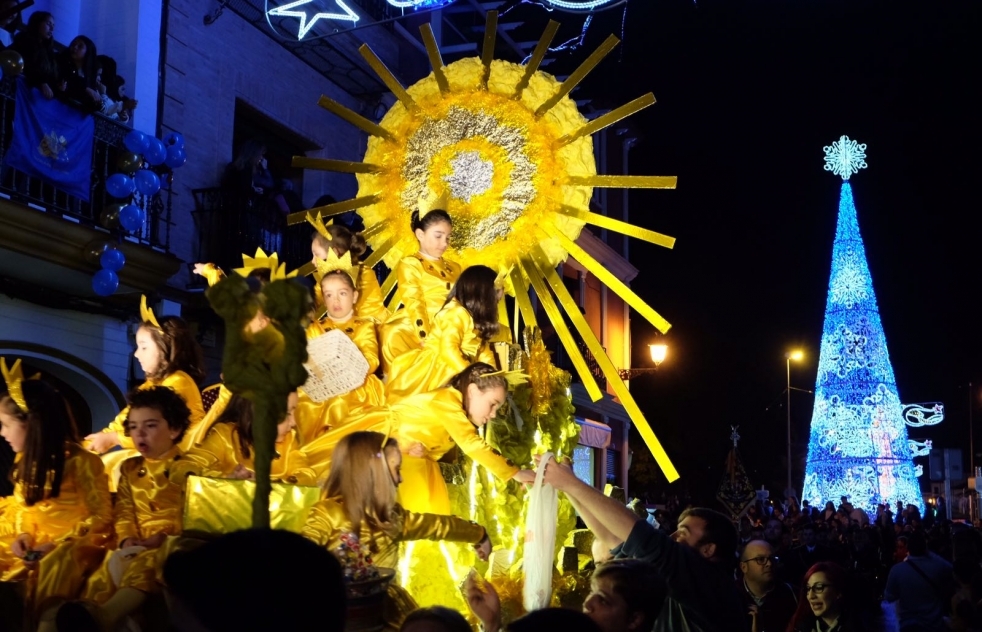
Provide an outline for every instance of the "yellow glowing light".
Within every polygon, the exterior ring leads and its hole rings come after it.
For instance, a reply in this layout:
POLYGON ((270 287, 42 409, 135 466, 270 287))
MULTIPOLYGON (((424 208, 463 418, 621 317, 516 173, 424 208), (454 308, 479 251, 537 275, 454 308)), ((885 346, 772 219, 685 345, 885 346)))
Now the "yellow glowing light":
POLYGON ((787 354, 787 358, 794 361, 801 361, 804 356, 803 352, 800 350, 793 350, 787 354))
POLYGON ((448 570, 454 583, 458 583, 462 580, 457 572, 455 563, 452 556, 446 546, 444 541, 439 541, 439 547, 446 561, 448 570))
POLYGON ((477 485, 477 470, 479 466, 477 462, 472 462, 470 474, 468 481, 469 503, 469 515, 471 520, 475 520, 477 505, 477 493, 476 489, 477 485))
POLYGON ((410 569, 415 541, 408 541, 405 545, 405 549, 398 562, 399 584, 404 587, 407 591, 410 589, 410 569))
POLYGON ((661 343, 655 343, 649 345, 652 362, 657 366, 661 364, 666 359, 668 348, 667 344, 661 343))

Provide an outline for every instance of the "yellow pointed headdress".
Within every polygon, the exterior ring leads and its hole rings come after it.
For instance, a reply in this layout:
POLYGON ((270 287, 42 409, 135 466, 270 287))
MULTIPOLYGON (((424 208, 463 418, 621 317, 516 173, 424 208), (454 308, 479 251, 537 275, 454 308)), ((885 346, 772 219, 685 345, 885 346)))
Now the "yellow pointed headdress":
POLYGON ((145 295, 141 295, 140 315, 142 322, 147 323, 161 330, 161 327, 156 317, 151 309, 147 306, 147 300, 145 295))
MULTIPOLYGON (((0 357, 0 370, 7 387, 8 394, 22 411, 26 413, 30 412, 23 394, 22 384, 25 378, 22 369, 22 363, 21 359, 17 359, 9 369, 4 358, 0 357)), ((29 379, 39 379, 40 375, 39 373, 29 379)))
POLYGON ((333 248, 328 248, 328 257, 325 259, 315 258, 314 262, 315 268, 314 275, 318 285, 319 286, 325 275, 331 272, 340 270, 346 274, 351 280, 355 288, 358 289, 358 276, 356 267, 352 262, 350 250, 340 257, 336 254, 333 248))
POLYGON ((501 370, 485 374, 480 376, 482 378, 501 376, 506 380, 509 390, 512 390, 519 385, 523 384, 529 380, 529 375, 520 370, 514 369, 516 370, 501 370))
POLYGON ((333 238, 327 227, 333 224, 333 218, 325 223, 322 216, 308 212, 306 217, 308 224, 309 222, 320 235, 330 242, 333 238))
POLYGON ((298 271, 286 272, 286 263, 280 263, 278 259, 278 254, 274 252, 268 255, 260 248, 257 248, 255 255, 251 257, 245 254, 242 255, 243 261, 243 267, 234 269, 235 272, 244 277, 246 277, 255 270, 269 269, 270 273, 270 281, 283 280, 295 277, 298 271))

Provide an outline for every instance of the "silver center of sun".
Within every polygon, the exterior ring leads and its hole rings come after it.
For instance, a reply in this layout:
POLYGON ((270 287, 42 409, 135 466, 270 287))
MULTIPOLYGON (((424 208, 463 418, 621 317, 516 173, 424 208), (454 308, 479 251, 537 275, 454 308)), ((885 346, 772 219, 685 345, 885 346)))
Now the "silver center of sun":
POLYGON ((450 175, 443 178, 449 184, 453 197, 471 203, 471 198, 482 194, 490 189, 494 172, 494 166, 491 161, 482 159, 478 151, 465 151, 458 153, 450 162, 454 172, 450 175))

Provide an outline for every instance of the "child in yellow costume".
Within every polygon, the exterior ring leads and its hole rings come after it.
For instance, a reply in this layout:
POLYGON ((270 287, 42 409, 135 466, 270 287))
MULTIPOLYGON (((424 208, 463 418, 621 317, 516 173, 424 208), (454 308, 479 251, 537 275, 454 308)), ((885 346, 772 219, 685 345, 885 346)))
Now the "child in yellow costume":
MULTIPOLYGON (((312 507, 302 534, 342 558, 344 564, 348 551, 341 545, 353 538, 370 556, 366 563, 385 568, 396 568, 399 542, 423 540, 465 542, 473 545, 480 559, 486 560, 491 551, 491 542, 484 527, 454 516, 436 515, 408 511, 396 502, 402 456, 396 441, 376 432, 354 432, 339 443, 324 490, 324 498, 312 507)), ((393 624, 416 606, 409 595, 391 584, 386 605, 386 620, 393 624)))
MULTIPOLYGON (((136 334, 136 349, 134 353, 148 379, 139 388, 162 386, 171 388, 185 400, 191 412, 191 425, 180 444, 183 451, 189 449, 193 442, 198 424, 205 416, 198 384, 205 374, 202 351, 186 322, 179 317, 169 316, 158 320, 148 307, 144 296, 141 300, 141 316, 143 321, 136 334)), ((124 426, 129 411, 125 407, 110 424, 101 431, 88 435, 85 440, 92 451, 101 454, 110 478, 111 491, 115 491, 120 465, 124 460, 138 454, 131 439, 125 436, 124 426), (122 450, 110 451, 116 446, 122 446, 122 450)))
POLYGON ((354 233, 345 227, 331 223, 325 224, 321 217, 308 213, 307 220, 316 229, 312 237, 311 250, 315 269, 325 261, 333 257, 342 258, 349 252, 352 265, 352 276, 359 290, 359 294, 355 302, 354 313, 358 318, 369 318, 380 323, 386 321, 390 314, 386 308, 377 276, 372 268, 360 263, 368 247, 366 241, 360 233, 354 233))
POLYGON ((41 380, 23 380, 19 359, 9 371, 4 361, 0 359, 7 390, 0 398, 0 432, 15 452, 15 464, 11 475, 15 488, 0 517, 0 541, 0 582, 26 580, 26 614, 32 620, 41 619, 41 630, 53 630, 56 607, 64 600, 76 598, 83 587, 87 576, 98 567, 112 534, 112 506, 103 462, 80 445, 66 401, 57 391, 41 380))
POLYGON ((132 440, 139 455, 123 461, 114 510, 114 525, 119 549, 108 555, 99 570, 90 577, 85 590, 86 601, 65 604, 59 617, 64 618, 71 609, 74 621, 84 617, 105 629, 113 629, 129 615, 137 611, 149 595, 160 592, 159 580, 165 560, 176 547, 182 528, 183 501, 186 476, 178 469, 183 457, 179 444, 190 423, 190 411, 182 398, 169 388, 153 387, 130 393, 125 434, 132 440), (124 570, 115 581, 110 569, 114 558, 126 559, 124 570))
POLYGON ((375 373, 379 365, 379 351, 375 323, 372 319, 356 317, 357 310, 355 306, 360 295, 355 286, 349 256, 339 257, 332 256, 318 263, 319 283, 327 313, 321 320, 311 323, 307 330, 307 340, 312 340, 334 329, 340 330, 352 340, 368 363, 368 369, 362 385, 349 392, 331 398, 324 402, 314 402, 304 395, 298 414, 298 425, 304 444, 331 428, 340 427, 351 418, 382 404, 384 397, 384 386, 375 373))
POLYGON ((460 265, 442 257, 448 247, 453 223, 445 210, 433 209, 420 218, 418 210, 412 213, 411 226, 419 243, 419 251, 414 255, 401 259, 395 269, 398 291, 403 308, 393 313, 380 329, 383 371, 388 374, 389 368, 396 358, 409 351, 419 349, 425 341, 431 330, 436 313, 443 307, 451 290, 461 273, 460 265))
MULTIPOLYGON (((245 397, 234 394, 222 414, 208 432, 204 440, 188 452, 179 468, 199 475, 220 478, 231 478, 243 480, 255 480, 254 453, 252 428, 253 416, 253 403, 245 397)), ((274 458, 271 465, 271 476, 274 481, 303 485, 315 485, 316 481, 313 470, 308 467, 306 457, 300 450, 293 413, 297 406, 297 393, 291 393, 288 399, 286 416, 278 426, 274 458)))
POLYGON ((410 350, 394 360, 387 376, 386 399, 393 402, 415 394, 434 390, 446 385, 451 377, 458 374, 473 362, 495 363, 491 340, 499 330, 497 306, 501 291, 496 288, 497 273, 489 267, 479 265, 467 268, 460 276, 450 294, 446 304, 434 317, 432 327, 422 349, 410 350))
POLYGON ((399 491, 399 503, 407 510, 423 513, 450 514, 449 493, 437 462, 456 445, 468 456, 482 465, 502 480, 514 479, 524 483, 534 482, 534 471, 520 469, 492 449, 478 434, 477 430, 494 418, 507 393, 507 381, 488 364, 477 363, 468 367, 451 381, 450 386, 410 397, 371 412, 351 422, 340 430, 329 432, 303 448, 314 470, 319 474, 333 467, 334 450, 345 435, 360 430, 392 431, 403 451, 402 470, 403 483, 399 491))

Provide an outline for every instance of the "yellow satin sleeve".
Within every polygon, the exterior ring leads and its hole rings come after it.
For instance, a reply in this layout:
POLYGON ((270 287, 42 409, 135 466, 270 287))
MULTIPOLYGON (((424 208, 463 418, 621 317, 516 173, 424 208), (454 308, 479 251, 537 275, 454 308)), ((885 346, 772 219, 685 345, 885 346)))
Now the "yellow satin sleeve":
POLYGON ((117 542, 121 543, 128 538, 143 539, 162 532, 168 535, 179 535, 182 529, 183 498, 185 478, 174 465, 184 457, 176 446, 158 459, 151 459, 140 456, 129 459, 122 464, 114 511, 117 542))
POLYGON ((397 283, 406 314, 412 326, 425 331, 429 329, 429 316, 427 307, 426 292, 422 282, 424 274, 421 262, 416 256, 403 258, 396 267, 397 283))
MULTIPOLYGON (((221 423, 214 425, 203 441, 184 455, 185 464, 180 466, 182 470, 190 470, 190 473, 219 478, 229 477, 240 464, 251 473, 255 471, 253 452, 247 457, 243 454, 237 429, 233 423, 221 423)), ((308 467, 306 456, 300 450, 294 433, 290 433, 282 442, 275 444, 276 455, 271 464, 271 480, 302 485, 315 485, 316 479, 313 470, 308 467)))
MULTIPOLYGON (((191 413, 191 423, 180 444, 183 451, 190 448, 197 426, 205 416, 203 405, 199 388, 192 378, 186 373, 182 371, 176 371, 166 377, 158 383, 148 380, 138 387, 141 391, 156 386, 164 386, 170 388, 179 394, 185 401, 191 413)), ((130 437, 125 436, 125 424, 128 416, 129 406, 123 408, 116 417, 103 432, 116 432, 122 447, 128 449, 134 449, 134 443, 130 437)))
POLYGON ((19 480, 15 487, 12 505, 16 505, 15 530, 17 534, 28 533, 34 538, 35 544, 58 543, 72 538, 88 536, 109 536, 112 532, 112 506, 107 476, 101 459, 76 444, 67 444, 67 452, 59 494, 55 499, 47 497, 31 506, 26 506, 23 485, 19 480))
POLYGON ((378 279, 373 269, 364 265, 359 265, 359 285, 358 289, 359 295, 354 307, 355 313, 359 318, 370 318, 378 322, 384 322, 390 315, 385 305, 378 279))
POLYGON ((453 376, 459 373, 477 360, 488 362, 495 366, 493 353, 476 332, 471 314, 463 305, 454 300, 436 314, 434 325, 421 350, 408 352, 393 361, 389 372, 385 398, 392 400, 398 400, 415 394, 434 390, 446 385, 453 376))
POLYGON ((518 467, 503 457, 482 439, 464 411, 461 393, 451 386, 411 397, 391 406, 397 415, 394 433, 403 451, 408 451, 413 444, 419 443, 423 445, 428 459, 438 461, 456 445, 470 458, 479 463, 501 480, 509 480, 519 471, 518 467))
MULTIPOLYGON (((374 549, 373 560, 378 567, 396 568, 399 542, 424 539, 429 540, 463 542, 475 544, 481 541, 486 533, 483 527, 454 516, 411 513, 396 504, 390 514, 389 523, 373 530, 364 522, 358 535, 362 545, 374 549)), ((320 501, 311 508, 307 521, 302 531, 302 535, 333 552, 340 544, 342 534, 353 532, 353 526, 344 511, 342 498, 327 498, 320 501)))

